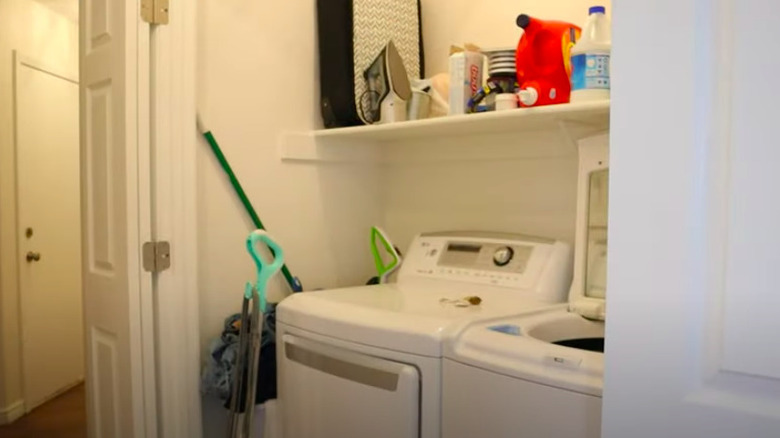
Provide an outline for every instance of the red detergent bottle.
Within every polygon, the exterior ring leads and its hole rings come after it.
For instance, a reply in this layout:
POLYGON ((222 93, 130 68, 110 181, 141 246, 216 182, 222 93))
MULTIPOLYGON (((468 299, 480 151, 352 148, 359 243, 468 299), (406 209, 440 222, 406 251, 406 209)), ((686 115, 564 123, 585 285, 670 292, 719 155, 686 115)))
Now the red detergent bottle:
POLYGON ((520 88, 518 94, 521 105, 526 107, 565 103, 569 103, 571 88, 570 77, 571 71, 570 52, 580 35, 581 31, 580 27, 570 23, 555 21, 542 20, 523 14, 517 17, 517 25, 525 31, 519 42, 516 53, 517 78, 520 88))

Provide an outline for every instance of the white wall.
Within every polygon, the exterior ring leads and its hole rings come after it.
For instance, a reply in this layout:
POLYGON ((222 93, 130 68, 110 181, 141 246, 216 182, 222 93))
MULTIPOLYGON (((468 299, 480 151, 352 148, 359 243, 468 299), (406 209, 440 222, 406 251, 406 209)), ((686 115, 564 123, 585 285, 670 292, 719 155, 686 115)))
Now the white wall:
POLYGON ((53 12, 49 9, 31 0, 0 0, 0 242, 0 411, 16 402, 22 398, 20 354, 19 305, 15 239, 16 235, 14 182, 15 178, 13 142, 12 97, 13 50, 17 50, 34 59, 45 60, 50 64, 65 66, 77 76, 78 66, 78 35, 77 24, 53 12))
POLYGON ((576 206, 576 184, 577 162, 576 147, 560 132, 530 133, 512 137, 472 137, 460 140, 428 141, 392 146, 393 161, 383 168, 385 229, 402 249, 407 247, 414 235, 422 232, 444 230, 481 230, 524 233, 556 238, 573 243, 576 206))
POLYGON ((76 23, 79 21, 79 0, 34 0, 50 9, 52 11, 76 23))
MULTIPOLYGON (((383 174, 385 225, 387 231, 401 248, 405 248, 415 234, 426 231, 454 229, 480 229, 496 231, 529 233, 573 242, 576 198, 577 147, 559 132, 554 133, 530 133, 514 138, 481 138, 470 143, 429 141, 392 147, 393 164, 385 166, 383 174), (483 154, 474 153, 474 147, 483 150, 483 154)), ((594 2, 590 0, 491 0, 485 3, 462 0, 422 0, 427 76, 447 71, 447 56, 450 45, 469 42, 485 48, 516 45, 521 32, 516 25, 516 17, 522 13, 544 19, 567 21, 582 26, 590 5, 603 4, 610 10, 610 2, 594 2)))

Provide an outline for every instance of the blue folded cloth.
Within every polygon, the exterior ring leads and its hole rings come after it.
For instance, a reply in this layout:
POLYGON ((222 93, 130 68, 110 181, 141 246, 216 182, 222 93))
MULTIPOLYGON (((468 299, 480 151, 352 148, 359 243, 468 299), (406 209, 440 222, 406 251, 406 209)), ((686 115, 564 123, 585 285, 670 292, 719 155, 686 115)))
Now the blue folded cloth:
MULTIPOLYGON (((238 355, 238 347, 241 314, 233 314, 225 319, 222 335, 211 342, 209 350, 208 360, 202 376, 201 391, 205 394, 213 395, 225 402, 229 402, 231 394, 235 363, 238 355)), ((269 399, 276 398, 275 329, 275 316, 276 304, 268 303, 261 341, 261 358, 259 369, 257 396, 257 402, 262 403, 269 399)))

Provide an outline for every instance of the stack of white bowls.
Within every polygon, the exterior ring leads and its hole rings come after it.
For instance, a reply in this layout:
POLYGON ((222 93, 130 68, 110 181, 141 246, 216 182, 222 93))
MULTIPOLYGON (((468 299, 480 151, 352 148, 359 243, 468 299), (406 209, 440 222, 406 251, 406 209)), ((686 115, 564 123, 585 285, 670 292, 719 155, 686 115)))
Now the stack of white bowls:
POLYGON ((502 76, 515 76, 517 71, 516 68, 516 50, 513 46, 508 48, 500 48, 485 50, 483 50, 488 59, 488 71, 489 77, 502 76))

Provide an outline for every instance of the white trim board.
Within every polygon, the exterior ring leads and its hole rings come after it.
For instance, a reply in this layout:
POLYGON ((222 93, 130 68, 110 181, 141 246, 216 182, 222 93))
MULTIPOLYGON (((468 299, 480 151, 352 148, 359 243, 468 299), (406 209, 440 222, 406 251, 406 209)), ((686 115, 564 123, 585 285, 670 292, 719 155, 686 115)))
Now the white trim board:
POLYGON ((12 423, 23 416, 25 413, 24 401, 20 399, 12 403, 7 406, 0 409, 0 425, 3 425, 12 423))
POLYGON ((70 391, 80 385, 86 383, 83 375, 79 379, 67 385, 51 395, 41 402, 34 406, 29 406, 24 400, 20 400, 24 403, 24 409, 25 413, 29 413, 38 408, 70 391))
MULTIPOLYGON (((139 245, 154 240, 154 218, 152 214, 154 198, 154 188, 151 174, 154 163, 150 163, 152 152, 151 140, 153 127, 151 121, 154 116, 151 101, 152 92, 151 77, 152 73, 150 65, 154 50, 151 34, 154 28, 136 15, 138 53, 136 71, 140 72, 137 76, 139 114, 137 127, 138 143, 138 167, 140 171, 138 176, 139 200, 138 205, 140 216, 151 220, 141 222, 139 245)), ((157 311, 154 296, 158 293, 157 274, 151 274, 152 281, 145 280, 148 274, 141 269, 139 282, 141 289, 138 297, 141 310, 139 323, 141 327, 143 372, 143 407, 145 419, 145 437, 157 438, 161 421, 158 386, 159 368, 166 365, 158 359, 157 335, 155 331, 155 315, 157 311)), ((133 0, 129 2, 140 6, 140 0, 133 0)))
POLYGON ((151 78, 151 158, 154 164, 152 168, 152 239, 171 242, 171 269, 157 274, 155 297, 157 307, 155 340, 158 364, 157 381, 159 436, 177 438, 198 438, 202 435, 200 386, 200 316, 198 304, 197 266, 196 149, 197 144, 196 113, 196 4, 192 2, 171 2, 169 11, 172 17, 169 25, 153 26, 151 36, 152 55, 150 60, 151 78))
POLYGON ((78 73, 76 72, 66 71, 66 70, 50 64, 44 61, 26 55, 22 52, 18 50, 13 50, 14 68, 16 69, 20 66, 25 66, 57 77, 66 80, 75 84, 79 84, 78 73))

